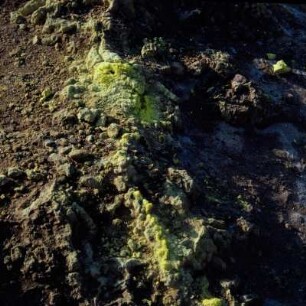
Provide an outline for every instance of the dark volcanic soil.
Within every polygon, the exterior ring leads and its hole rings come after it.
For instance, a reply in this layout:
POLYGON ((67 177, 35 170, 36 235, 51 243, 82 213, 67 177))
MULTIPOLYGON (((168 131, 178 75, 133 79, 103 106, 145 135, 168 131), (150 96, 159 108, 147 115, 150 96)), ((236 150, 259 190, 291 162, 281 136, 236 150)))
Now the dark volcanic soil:
MULTIPOLYGON (((231 245, 206 269, 213 293, 225 296, 229 285, 238 305, 291 306, 304 306, 306 302, 306 187, 305 157, 306 151, 306 66, 305 46, 306 42, 306 14, 301 6, 281 5, 275 11, 283 35, 265 33, 261 35, 257 33, 261 28, 251 37, 238 35, 242 28, 232 23, 233 30, 228 37, 224 26, 211 25, 196 18, 175 33, 167 30, 165 36, 172 44, 176 58, 172 61, 182 63, 184 73, 167 73, 162 68, 170 64, 162 57, 145 64, 161 78, 182 100, 181 107, 184 123, 175 133, 173 137, 178 144, 175 158, 179 159, 179 166, 186 170, 197 184, 199 194, 192 206, 193 213, 199 213, 205 218, 214 218, 223 222, 232 235, 231 245), (203 54, 207 48, 221 51, 230 57, 223 61, 230 65, 220 72, 212 63, 202 69, 203 54), (278 60, 283 59, 295 69, 285 75, 270 75, 266 53, 276 53, 278 60), (236 89, 234 82, 243 79, 242 89, 236 89), (224 101, 233 108, 224 110, 219 101, 224 101)), ((32 233, 27 237, 18 237, 19 233, 23 233, 18 218, 18 210, 27 206, 37 198, 41 190, 57 177, 57 167, 47 158, 55 151, 53 142, 59 145, 67 140, 77 147, 105 153, 109 147, 93 146, 87 139, 88 126, 84 124, 64 126, 54 119, 47 105, 40 100, 43 91, 49 87, 54 94, 62 88, 65 80, 72 76, 67 68, 67 57, 77 57, 83 55, 89 43, 89 37, 73 37, 78 50, 72 54, 66 51, 67 37, 55 48, 32 43, 33 37, 40 31, 39 27, 10 24, 9 13, 26 1, 0 1, 0 174, 13 167, 30 170, 39 174, 35 179, 24 179, 25 173, 8 184, 0 185, 0 305, 41 305, 47 295, 53 293, 55 297, 51 305, 74 305, 63 282, 65 271, 54 269, 50 278, 40 283, 39 279, 29 283, 20 277, 17 263, 10 271, 4 255, 9 241, 13 243, 19 239, 44 239, 32 233), (56 299, 59 294, 66 297, 56 299)), ((105 229, 108 215, 97 216, 101 201, 108 201, 99 196, 90 198, 85 205, 91 213, 92 218, 105 229)), ((72 239, 77 248, 86 249, 86 238, 82 231, 78 229, 79 236, 72 239)), ((91 14, 99 16, 105 8, 97 4, 93 11, 80 14, 84 21, 91 14)), ((90 238, 94 245, 99 245, 103 236, 99 234, 90 238)), ((64 258, 55 252, 54 259, 60 267, 64 258)), ((88 292, 98 284, 89 282, 86 288, 88 292)), ((91 129, 90 133, 98 140, 99 131, 91 129)), ((55 229, 58 224, 55 216, 50 222, 55 229)), ((50 230, 46 226, 40 225, 44 234, 50 230)), ((115 300, 108 305, 123 305, 115 300)), ((112 187, 107 186, 108 197, 112 192, 112 187)), ((106 305, 103 301, 97 304, 93 298, 93 305, 106 305)), ((63 105, 59 107, 64 113, 68 107, 63 105)), ((37 225, 29 223, 29 229, 37 225)), ((107 300, 112 301, 111 293, 107 300)), ((76 117, 72 110, 72 119, 76 117)), ((253 31, 248 26, 246 31, 253 31)), ((86 171, 91 172, 89 165, 86 171)))

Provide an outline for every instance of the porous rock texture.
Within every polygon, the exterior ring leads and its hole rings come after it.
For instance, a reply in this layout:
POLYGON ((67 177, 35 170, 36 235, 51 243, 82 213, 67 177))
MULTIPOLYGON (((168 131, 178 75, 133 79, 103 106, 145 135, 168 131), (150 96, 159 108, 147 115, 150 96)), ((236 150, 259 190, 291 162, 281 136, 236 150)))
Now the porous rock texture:
MULTIPOLYGON (((271 216, 273 231, 282 228, 275 237, 277 246, 285 237, 292 238, 281 259, 289 259, 289 265, 302 264, 304 246, 303 209, 298 217, 289 209, 281 214, 289 205, 294 211, 296 202, 288 203, 289 193, 302 192, 303 176, 297 182, 293 172, 303 173, 303 138, 298 130, 305 125, 303 66, 291 61, 292 68, 280 76, 272 70, 277 60, 254 57, 260 47, 268 48, 270 39, 283 39, 284 51, 278 47, 267 51, 286 56, 293 44, 286 27, 304 29, 302 21, 306 19, 303 8, 283 5, 210 3, 199 1, 142 1, 138 0, 82 1, 31 0, 2 5, 10 11, 10 24, 26 34, 20 48, 10 54, 17 57, 16 66, 23 66, 29 46, 55 55, 57 68, 54 84, 46 79, 39 95, 33 98, 29 92, 24 98, 34 101, 23 111, 26 118, 39 111, 38 122, 32 122, 38 129, 36 138, 28 131, 26 144, 19 142, 20 134, 2 138, 8 162, 3 162, 0 176, 1 210, 0 300, 3 305, 138 305, 269 305, 278 299, 286 305, 303 305, 306 296, 296 296, 306 286, 304 276, 298 288, 292 289, 300 275, 292 274, 288 284, 283 280, 289 272, 282 274, 279 261, 272 262, 271 250, 261 240, 269 241, 265 220, 271 216), (260 274, 245 257, 254 256, 255 266, 267 254, 263 260, 273 280, 262 281, 269 288, 279 284, 270 294, 258 283, 260 274), (269 140, 274 131, 284 148, 275 151, 277 144, 269 140), (33 152, 15 156, 25 145, 33 144, 33 152), (275 122, 295 124, 287 135, 288 125, 268 129, 275 122), (294 247, 300 259, 294 263, 288 251, 294 247), (259 139, 265 139, 256 156, 252 154, 259 139), (283 297, 280 293, 284 285, 294 292, 283 297), (284 171, 283 164, 290 173, 285 172, 283 181, 277 179, 277 173, 284 171), (294 87, 286 78, 288 73, 297 82, 294 87), (291 231, 294 227, 301 233, 297 237, 291 231), (295 145, 289 135, 300 142, 295 145), (16 137, 17 147, 11 148, 16 137), (258 221, 265 211, 264 221, 258 221), (246 177, 253 170, 254 177, 246 177), (271 207, 264 205, 271 199, 271 207), (250 44, 256 38, 258 45, 250 44), (255 168, 256 158, 261 162, 255 168), (246 153, 245 162, 239 165, 246 153), (283 208, 276 211, 279 203, 283 208)), ((17 109, 13 102, 7 109, 17 109)), ((300 42, 305 37, 298 31, 300 42)))

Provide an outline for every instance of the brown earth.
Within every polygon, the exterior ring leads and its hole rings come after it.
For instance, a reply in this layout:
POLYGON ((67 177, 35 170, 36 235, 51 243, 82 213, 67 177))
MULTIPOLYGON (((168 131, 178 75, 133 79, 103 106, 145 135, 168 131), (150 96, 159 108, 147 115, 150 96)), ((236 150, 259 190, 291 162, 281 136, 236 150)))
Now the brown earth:
MULTIPOLYGON (((184 101, 181 107, 185 124, 176 133, 174 138, 178 145, 177 155, 183 168, 187 170, 200 187, 200 195, 193 203, 193 212, 199 212, 205 217, 212 217, 222 220, 233 237, 230 248, 225 250, 207 271, 213 292, 219 294, 225 291, 220 280, 229 280, 233 295, 244 305, 282 305, 303 306, 306 302, 305 250, 306 234, 306 177, 304 173, 306 106, 306 77, 293 73, 282 76, 272 76, 262 70, 257 69, 252 59, 265 57, 265 53, 274 52, 282 59, 295 61, 297 70, 303 71, 306 61, 304 53, 306 14, 300 7, 286 6, 281 8, 289 14, 281 26, 290 28, 290 32, 276 40, 272 37, 260 38, 254 44, 247 40, 230 40, 224 35, 216 36, 205 26, 207 36, 203 36, 201 31, 193 33, 193 42, 186 41, 184 35, 189 29, 184 29, 172 39, 176 48, 181 48, 176 60, 184 64, 185 74, 163 74, 162 78, 184 101), (203 59, 199 54, 208 46, 213 49, 231 52, 234 69, 224 76, 217 73, 213 64, 198 76, 193 73, 203 59), (243 86, 242 93, 235 90, 233 84, 237 74, 243 75, 251 84, 243 86), (220 110, 216 103, 221 98, 233 106, 233 113, 220 110), (245 111, 237 101, 253 105, 245 111)), ((99 130, 90 129, 86 124, 64 124, 54 119, 47 105, 40 101, 42 92, 49 86, 54 94, 61 89, 65 80, 70 77, 65 56, 82 56, 86 51, 89 38, 75 36, 77 54, 70 54, 65 50, 66 38, 58 48, 33 44, 32 40, 39 28, 10 24, 8 13, 20 5, 23 1, 4 1, 0 7, 0 167, 1 173, 12 167, 38 171, 36 179, 25 179, 25 174, 2 187, 0 202, 0 242, 3 249, 10 243, 35 237, 30 231, 33 225, 29 222, 29 237, 19 236, 22 231, 19 222, 18 209, 26 207, 38 197, 40 192, 58 177, 56 166, 47 158, 55 151, 55 147, 67 142, 94 153, 105 154, 113 144, 97 147, 85 140, 87 136, 92 134, 99 139, 99 130)), ((10 272, 5 264, 4 251, 0 255, 0 305, 41 305, 41 301, 52 300, 53 305, 77 305, 70 298, 71 292, 63 285, 64 271, 52 271, 51 281, 43 279, 43 285, 35 286, 40 282, 21 279, 15 266, 10 272), (55 299, 59 292, 64 298, 55 299)), ((110 197, 113 191, 110 186, 105 194, 90 198, 86 207, 97 224, 110 222, 104 214, 98 215, 99 208, 94 206, 110 197)), ((95 245, 101 238, 100 234, 90 239, 78 229, 79 237, 72 238, 81 250, 87 240, 93 239, 95 245)), ((116 301, 117 293, 105 294, 105 299, 114 305, 122 305, 116 301)), ((62 105, 60 109, 67 111, 72 121, 76 118, 75 109, 62 105)), ((81 16, 85 19, 91 14, 99 15, 103 9, 98 6, 92 11, 81 16)), ((163 73, 155 61, 147 65, 158 74, 163 73)), ((56 216, 49 223, 56 227, 56 216)), ((97 286, 91 279, 90 285, 97 286)), ((42 225, 43 232, 48 230, 42 225)))

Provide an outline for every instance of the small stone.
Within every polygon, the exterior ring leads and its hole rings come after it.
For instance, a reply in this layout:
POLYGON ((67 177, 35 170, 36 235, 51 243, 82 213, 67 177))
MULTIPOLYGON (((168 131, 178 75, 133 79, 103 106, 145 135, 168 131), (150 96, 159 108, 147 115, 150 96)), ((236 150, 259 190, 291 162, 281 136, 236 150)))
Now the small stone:
POLYGON ((20 24, 19 25, 19 29, 21 30, 25 30, 26 28, 26 24, 22 23, 20 24))
POLYGON ((16 193, 21 193, 26 191, 26 187, 24 186, 17 186, 19 187, 15 187, 14 190, 16 193))
POLYGON ((74 251, 75 252, 70 252, 66 258, 66 262, 68 271, 71 272, 76 271, 78 269, 79 265, 78 257, 76 252, 74 251))
POLYGON ((74 41, 69 42, 66 46, 66 49, 67 53, 76 53, 76 45, 74 41))
POLYGON ((66 86, 63 91, 64 96, 65 95, 70 99, 75 99, 75 96, 78 95, 82 94, 86 89, 83 85, 78 85, 76 82, 75 84, 66 86))
POLYGON ((65 138, 61 138, 57 140, 56 143, 58 145, 63 147, 68 145, 69 143, 67 139, 65 138))
POLYGON ((48 148, 55 148, 56 147, 56 143, 52 140, 49 139, 44 142, 44 146, 48 148))
POLYGON ((236 279, 232 280, 221 280, 220 283, 221 287, 227 290, 228 289, 232 290, 238 288, 239 285, 239 281, 236 279))
POLYGON ((111 123, 108 128, 107 131, 108 137, 111 138, 117 138, 119 135, 121 129, 119 125, 115 123, 111 123))
POLYGON ((22 170, 16 167, 11 167, 13 168, 9 168, 7 172, 7 176, 10 178, 16 179, 19 178, 23 177, 25 174, 26 173, 22 170))
POLYGON ((97 109, 93 109, 83 108, 78 114, 77 116, 80 121, 83 121, 89 123, 94 123, 97 118, 99 114, 99 111, 97 109))
POLYGON ((96 127, 105 127, 107 122, 107 119, 105 115, 104 114, 100 114, 100 115, 95 124, 96 127))
POLYGON ((40 102, 44 102, 50 100, 54 94, 53 93, 52 89, 50 87, 46 87, 48 88, 44 89, 41 95, 40 102))
POLYGON ((54 117, 54 119, 60 121, 62 125, 74 125, 78 123, 78 121, 77 117, 73 112, 65 111, 61 113, 54 117))
POLYGON ((92 135, 90 135, 86 137, 86 141, 91 143, 94 142, 94 136, 92 135))
POLYGON ((251 294, 245 294, 247 295, 243 295, 241 298, 242 301, 241 306, 248 306, 257 305, 259 304, 259 300, 258 296, 251 294))
POLYGON ((83 162, 88 161, 93 159, 93 154, 92 154, 85 150, 81 149, 73 149, 69 154, 68 156, 73 160, 77 162, 83 162))
POLYGON ((41 43, 41 39, 36 35, 34 36, 32 41, 33 45, 36 45, 41 43))
POLYGON ((66 155, 70 153, 72 149, 72 147, 70 146, 65 146, 60 148, 59 148, 58 152, 60 153, 58 154, 65 155, 66 155))
POLYGON ((238 92, 247 82, 246 76, 245 78, 244 76, 240 74, 236 74, 232 80, 231 83, 231 88, 235 91, 233 92, 238 92))
POLYGON ((222 220, 218 220, 214 218, 208 218, 206 222, 207 222, 207 224, 213 227, 220 229, 225 229, 226 227, 225 222, 222 220))
POLYGON ((67 284, 71 287, 75 287, 80 286, 78 285, 82 282, 81 281, 79 273, 74 272, 72 273, 68 273, 66 277, 67 284))
POLYGON ((283 61, 285 60, 281 60, 279 61, 275 64, 273 66, 273 72, 276 74, 285 74, 291 71, 291 68, 283 61))
POLYGON ((48 160, 48 161, 53 163, 55 164, 59 164, 63 161, 63 157, 60 155, 56 153, 53 153, 49 155, 48 160))
POLYGON ((57 172, 61 175, 63 175, 69 178, 70 177, 71 177, 76 173, 76 169, 69 163, 66 163, 58 167, 57 172))
POLYGON ((184 190, 187 194, 189 194, 193 193, 195 188, 193 179, 190 177, 186 170, 180 170, 173 168, 168 168, 168 173, 169 179, 173 182, 178 186, 184 190))

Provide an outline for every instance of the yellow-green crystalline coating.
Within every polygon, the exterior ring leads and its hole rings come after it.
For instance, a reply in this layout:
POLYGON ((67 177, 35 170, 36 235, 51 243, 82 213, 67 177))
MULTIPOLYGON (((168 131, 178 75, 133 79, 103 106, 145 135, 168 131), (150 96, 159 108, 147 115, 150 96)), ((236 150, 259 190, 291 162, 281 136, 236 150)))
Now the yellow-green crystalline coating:
POLYGON ((158 96, 154 96, 154 94, 147 84, 145 77, 140 67, 134 64, 123 62, 102 62, 94 66, 93 80, 100 88, 100 92, 103 97, 104 104, 108 105, 96 105, 103 108, 108 107, 117 109, 125 115, 133 115, 141 121, 150 123, 159 119, 159 115, 158 108, 159 100, 158 96))
POLYGON ((125 201, 125 205, 131 209, 132 214, 135 218, 132 228, 133 238, 141 242, 144 246, 148 246, 151 251, 150 261, 157 265, 162 279, 169 279, 177 273, 181 273, 182 265, 187 262, 196 269, 202 269, 205 262, 210 261, 213 255, 216 251, 216 248, 206 232, 203 222, 199 219, 194 219, 189 215, 182 216, 178 215, 174 224, 169 224, 162 215, 153 209, 153 204, 144 198, 138 190, 132 189, 126 194, 125 201))
POLYGON ((282 74, 290 72, 291 69, 290 68, 283 60, 278 61, 276 64, 273 65, 273 72, 276 74, 282 74))
POLYGON ((145 81, 144 77, 141 73, 140 69, 135 65, 128 63, 124 63, 118 62, 114 63, 106 62, 102 62, 95 66, 94 73, 94 81, 97 83, 107 87, 112 87, 117 85, 118 82, 120 85, 125 86, 128 91, 133 91, 143 96, 145 89, 145 81))
POLYGON ((277 55, 273 53, 267 53, 266 55, 269 61, 270 60, 275 60, 277 56, 277 55))
POLYGON ((151 214, 151 211, 153 207, 153 204, 143 198, 139 191, 136 190, 131 193, 134 199, 133 205, 135 210, 141 212, 145 213, 144 226, 145 230, 144 231, 144 235, 148 241, 152 242, 153 251, 155 259, 158 263, 162 274, 170 268, 169 257, 169 247, 166 238, 165 230, 160 223, 157 217, 151 214))
POLYGON ((218 298, 207 298, 209 299, 205 299, 202 301, 202 305, 205 306, 223 306, 225 305, 223 300, 218 298))

